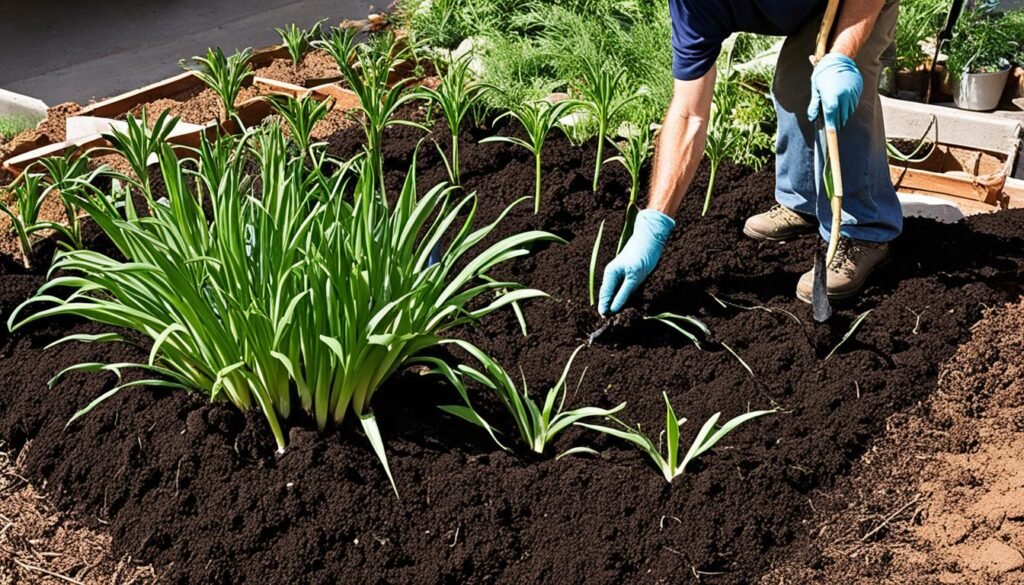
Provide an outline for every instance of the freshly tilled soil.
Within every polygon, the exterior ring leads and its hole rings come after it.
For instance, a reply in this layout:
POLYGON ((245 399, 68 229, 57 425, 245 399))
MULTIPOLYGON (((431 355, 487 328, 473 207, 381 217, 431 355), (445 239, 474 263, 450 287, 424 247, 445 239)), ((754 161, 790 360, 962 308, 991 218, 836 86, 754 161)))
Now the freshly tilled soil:
MULTIPOLYGON (((518 446, 510 422, 484 392, 473 393, 481 408, 518 448, 513 454, 499 450, 484 433, 434 408, 457 400, 441 380, 407 370, 386 384, 373 402, 402 498, 396 498, 366 441, 351 420, 323 435, 301 416, 292 422, 288 452, 278 457, 262 417, 180 392, 146 390, 124 391, 66 430, 71 414, 115 384, 103 375, 73 375, 48 389, 46 382, 59 369, 83 361, 145 361, 148 346, 45 345, 67 333, 101 331, 96 326, 66 319, 0 335, 0 436, 16 448, 32 439, 24 469, 64 507, 108 524, 116 552, 153 564, 165 583, 339 582, 380 583, 677 583, 695 576, 708 583, 750 583, 774 564, 811 514, 808 495, 833 484, 884 430, 884 420, 934 393, 940 368, 985 309, 1019 298, 1024 267, 1024 212, 1006 212, 950 225, 909 219, 888 266, 877 273, 860 298, 840 305, 829 324, 812 324, 809 308, 794 298, 795 281, 810 265, 814 242, 759 243, 740 233, 745 217, 772 204, 773 172, 723 168, 710 214, 698 217, 707 171, 699 172, 659 268, 632 300, 631 318, 615 325, 576 357, 574 376, 587 372, 568 406, 629 404, 621 416, 656 437, 664 422, 663 390, 689 422, 683 427, 686 441, 714 411, 728 417, 777 403, 785 412, 753 422, 730 436, 669 485, 639 452, 612 439, 572 428, 538 458, 518 446), (702 351, 660 323, 638 318, 664 311, 697 315, 713 330, 702 351), (581 444, 601 450, 600 458, 571 457, 555 460, 553 455, 581 444), (830 360, 824 360, 860 313, 872 313, 830 360), (754 371, 752 377, 721 344, 731 346, 754 371)), ((612 257, 624 213, 628 179, 619 166, 606 165, 598 194, 590 192, 593 143, 579 148, 557 135, 544 148, 544 197, 540 216, 527 201, 512 210, 499 235, 541 227, 566 238, 567 245, 545 245, 493 273, 546 290, 552 297, 523 304, 530 335, 523 337, 512 311, 489 316, 477 327, 454 332, 490 352, 512 372, 521 367, 535 394, 556 380, 570 354, 602 322, 587 301, 587 267, 598 224, 606 220, 600 266, 612 257)), ((475 145, 492 130, 470 129, 462 142, 465 189, 479 194, 478 222, 489 221, 514 200, 533 193, 533 159, 513 145, 475 145)), ((410 127, 390 130, 385 149, 390 185, 398 186, 422 134, 410 127)), ((0 310, 4 316, 44 281, 6 261, 0 281, 0 310)), ((430 141, 418 150, 419 189, 427 189, 447 176, 430 141)), ((354 154, 362 129, 351 125, 327 140, 339 154, 354 154)), ((438 128, 432 137, 447 151, 446 132, 438 128)))

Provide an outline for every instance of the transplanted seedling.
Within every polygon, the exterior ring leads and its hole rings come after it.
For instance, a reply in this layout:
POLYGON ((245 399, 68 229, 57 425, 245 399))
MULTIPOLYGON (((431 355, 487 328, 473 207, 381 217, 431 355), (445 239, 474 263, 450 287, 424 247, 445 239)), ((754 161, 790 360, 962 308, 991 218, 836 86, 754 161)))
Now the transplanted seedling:
POLYGON ((327 19, 322 19, 314 24, 310 29, 304 30, 293 23, 283 28, 276 28, 275 30, 281 38, 283 44, 288 52, 293 64, 293 70, 297 70, 304 56, 308 51, 311 46, 311 42, 319 38, 321 33, 321 25, 327 19))
POLYGON ((470 79, 469 70, 470 56, 467 55, 450 63, 437 88, 420 87, 419 96, 439 106, 442 113, 450 128, 452 145, 450 158, 446 162, 452 183, 460 185, 459 139, 460 129, 463 121, 486 88, 470 79))
POLYGON ((408 78, 389 83, 389 77, 403 55, 403 50, 392 34, 385 34, 370 44, 355 44, 355 37, 357 33, 354 29, 332 28, 330 38, 313 44, 329 53, 335 60, 349 87, 356 95, 363 115, 358 118, 367 138, 364 148, 370 163, 366 170, 372 171, 383 189, 383 161, 382 146, 384 129, 392 125, 406 125, 424 129, 422 125, 410 121, 395 119, 395 114, 402 105, 415 98, 417 94, 407 91, 412 80, 408 78))
MULTIPOLYGON (((126 184, 135 186, 143 195, 147 202, 152 203, 152 192, 148 168, 151 158, 158 153, 178 121, 178 117, 170 117, 169 112, 165 110, 158 116, 151 129, 148 125, 146 113, 143 109, 141 120, 130 114, 126 118, 124 130, 113 126, 111 132, 102 136, 112 145, 113 150, 125 158, 134 173, 135 178, 117 172, 116 176, 126 184)), ((126 201, 125 214, 131 216, 136 211, 130 201, 126 201)), ((130 197, 130 190, 125 190, 126 197, 130 197)))
POLYGON ((246 81, 254 75, 250 61, 253 51, 249 48, 237 52, 227 57, 220 47, 208 49, 206 55, 193 57, 193 61, 199 64, 200 68, 192 69, 182 64, 185 69, 190 70, 204 82, 220 99, 222 107, 222 121, 227 121, 237 114, 235 103, 240 92, 246 81))
POLYGON ((643 124, 634 127, 630 124, 626 140, 613 143, 619 154, 608 159, 607 163, 613 161, 620 163, 627 171, 631 178, 631 186, 627 208, 626 217, 616 250, 616 254, 620 251, 631 234, 639 209, 636 203, 639 190, 640 176, 643 166, 649 158, 653 149, 653 142, 652 131, 649 125, 643 124))
POLYGON ((720 427, 715 428, 722 413, 717 413, 708 419, 698 433, 690 447, 685 453, 681 453, 680 430, 686 420, 678 418, 666 393, 662 392, 666 406, 665 451, 664 455, 659 446, 637 427, 635 429, 615 417, 608 417, 622 428, 595 425, 581 422, 575 423, 579 426, 611 435, 634 444, 650 457, 668 482, 683 474, 690 463, 710 449, 728 434, 746 422, 765 415, 778 412, 778 410, 767 410, 753 411, 733 418, 720 427))
POLYGON ((267 99, 275 110, 288 124, 293 139, 303 156, 310 155, 312 131, 315 125, 329 114, 334 105, 334 99, 320 101, 308 96, 297 98, 290 96, 268 96, 267 99))
POLYGON ((484 428, 501 448, 509 449, 498 440, 496 431, 472 406, 465 383, 466 379, 474 381, 492 390, 514 419, 523 442, 534 452, 540 454, 555 436, 573 424, 587 418, 602 416, 611 416, 625 407, 625 402, 611 409, 588 407, 564 411, 567 380, 572 363, 584 346, 577 347, 567 362, 557 383, 547 391, 543 404, 538 404, 530 395, 524 374, 521 388, 517 386, 513 379, 499 363, 478 348, 464 341, 454 340, 448 342, 463 349, 479 362, 484 372, 462 363, 453 369, 441 359, 425 357, 418 360, 434 366, 433 373, 442 375, 450 381, 464 401, 464 405, 441 406, 445 411, 484 428))
POLYGON ((38 221, 44 197, 44 191, 42 187, 43 175, 25 172, 7 188, 14 196, 15 208, 10 207, 3 197, 0 197, 0 210, 11 218, 12 226, 18 236, 23 259, 23 264, 26 269, 31 268, 32 243, 30 237, 34 233, 47 227, 38 221))
POLYGON ((535 158, 535 183, 534 212, 539 214, 542 189, 541 155, 545 141, 552 129, 559 125, 559 121, 582 104, 576 100, 567 99, 553 103, 547 100, 541 100, 525 102, 519 107, 498 116, 497 120, 507 116, 513 117, 521 123, 527 134, 530 141, 525 141, 519 138, 510 136, 493 136, 482 139, 480 143, 504 142, 517 145, 527 149, 535 158))
POLYGON ((610 122, 617 117, 624 108, 634 101, 639 99, 644 95, 638 92, 623 96, 623 83, 626 73, 625 68, 609 66, 604 62, 599 63, 594 59, 586 59, 584 71, 584 83, 577 89, 585 99, 580 103, 593 114, 598 127, 598 136, 593 185, 593 192, 597 191, 603 158, 604 143, 610 122))
POLYGON ((88 159, 70 152, 63 156, 52 156, 41 159, 38 164, 44 168, 47 186, 42 197, 44 198, 55 191, 59 194, 65 211, 67 226, 54 222, 48 226, 66 238, 66 246, 72 248, 82 248, 81 225, 79 217, 80 210, 74 202, 74 195, 90 185, 93 178, 104 171, 104 166, 91 171, 88 167, 88 159))
POLYGON ((703 216, 708 212, 718 170, 721 162, 727 158, 735 158, 736 153, 742 149, 746 137, 744 131, 735 125, 732 118, 739 99, 739 89, 736 84, 731 66, 727 66, 723 71, 721 80, 715 87, 707 133, 705 155, 709 159, 710 170, 706 194, 702 212, 703 216))

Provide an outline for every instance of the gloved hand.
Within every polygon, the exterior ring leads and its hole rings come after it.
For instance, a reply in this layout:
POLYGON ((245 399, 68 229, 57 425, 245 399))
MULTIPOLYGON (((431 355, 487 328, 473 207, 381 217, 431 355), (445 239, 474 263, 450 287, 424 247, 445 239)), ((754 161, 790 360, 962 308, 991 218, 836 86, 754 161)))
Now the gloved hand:
POLYGON ((814 69, 811 78, 812 89, 808 115, 809 121, 814 122, 819 114, 819 109, 823 110, 825 127, 829 129, 841 129, 853 114, 859 102, 863 88, 863 79, 854 61, 847 56, 839 53, 827 53, 814 69))
POLYGON ((603 316, 620 311, 632 293, 651 273, 659 260, 668 237, 675 224, 674 220, 659 211, 649 209, 640 211, 637 215, 632 235, 616 258, 606 266, 601 287, 598 311, 603 316))

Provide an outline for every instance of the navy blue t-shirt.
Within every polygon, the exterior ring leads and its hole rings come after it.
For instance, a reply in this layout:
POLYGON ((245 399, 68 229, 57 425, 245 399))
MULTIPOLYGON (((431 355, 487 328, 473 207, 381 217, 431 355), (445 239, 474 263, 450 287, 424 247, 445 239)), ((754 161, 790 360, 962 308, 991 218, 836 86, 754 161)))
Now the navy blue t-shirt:
POLYGON ((790 35, 795 33, 813 16, 820 14, 824 9, 827 0, 669 0, 672 23, 673 66, 674 78, 681 80, 692 80, 700 78, 709 71, 720 53, 722 42, 734 32, 745 32, 773 35, 790 35))

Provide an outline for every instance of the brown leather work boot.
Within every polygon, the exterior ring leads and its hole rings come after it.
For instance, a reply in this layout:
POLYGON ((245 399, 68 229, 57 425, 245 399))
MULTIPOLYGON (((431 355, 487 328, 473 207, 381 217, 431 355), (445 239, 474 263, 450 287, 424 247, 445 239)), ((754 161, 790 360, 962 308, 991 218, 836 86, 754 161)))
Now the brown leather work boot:
MULTIPOLYGON (((877 243, 843 237, 840 241, 836 252, 831 263, 828 267, 826 278, 828 299, 832 300, 849 298, 857 294, 864 285, 871 272, 883 264, 888 258, 889 243, 877 243)), ((797 297, 807 303, 812 303, 813 287, 813 269, 802 275, 797 286, 797 297)))
POLYGON ((782 241, 817 232, 818 223, 815 219, 793 211, 781 205, 777 204, 768 211, 748 218, 743 229, 744 234, 753 239, 771 241, 782 241))

